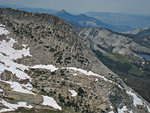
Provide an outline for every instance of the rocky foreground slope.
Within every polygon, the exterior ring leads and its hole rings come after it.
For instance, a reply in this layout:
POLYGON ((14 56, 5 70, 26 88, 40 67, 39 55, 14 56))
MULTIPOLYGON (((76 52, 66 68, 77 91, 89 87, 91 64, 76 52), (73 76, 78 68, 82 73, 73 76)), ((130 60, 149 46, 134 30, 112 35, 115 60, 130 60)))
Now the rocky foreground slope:
POLYGON ((127 112, 132 113, 146 113, 150 112, 149 103, 147 102, 131 89, 124 84, 121 79, 98 60, 96 56, 92 52, 89 48, 87 44, 73 31, 70 25, 66 23, 62 20, 56 17, 46 14, 37 14, 29 13, 11 9, 0 9, 0 112, 22 113, 31 112, 38 112, 42 113, 49 112, 71 113, 76 112, 81 113, 100 113, 98 112, 114 113, 118 112, 119 113, 127 112))

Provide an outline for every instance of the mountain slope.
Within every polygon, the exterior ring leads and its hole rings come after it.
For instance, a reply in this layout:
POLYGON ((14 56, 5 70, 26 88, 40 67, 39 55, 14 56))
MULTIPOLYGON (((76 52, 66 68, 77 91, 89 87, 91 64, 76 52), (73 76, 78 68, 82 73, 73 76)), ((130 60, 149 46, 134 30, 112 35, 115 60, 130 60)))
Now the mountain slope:
POLYGON ((0 90, 1 94, 0 107, 0 112, 8 111, 20 112, 24 113, 29 112, 40 112, 38 113, 47 112, 58 112, 62 113, 77 112, 79 113, 84 112, 88 113, 109 112, 141 112, 145 113, 150 112, 149 103, 143 99, 131 89, 125 85, 119 77, 102 64, 92 52, 86 43, 74 32, 69 24, 65 23, 62 19, 46 14, 39 14, 29 13, 12 9, 0 9, 0 34, 1 38, 0 43, 0 57, 1 55, 0 63, 1 69, 0 74, 0 90))
POLYGON ((134 41, 140 44, 149 48, 150 48, 150 28, 139 28, 141 29, 136 29, 132 31, 125 32, 124 34, 131 37, 134 41))
POLYGON ((143 96, 146 100, 150 101, 149 91, 150 71, 150 62, 147 60, 141 57, 138 53, 142 53, 149 54, 150 50, 148 46, 148 42, 145 41, 145 44, 142 44, 144 39, 139 39, 142 41, 138 41, 138 35, 133 38, 128 35, 126 35, 110 31, 111 30, 96 28, 80 28, 76 26, 74 26, 74 30, 84 39, 86 40, 93 51, 102 62, 109 68, 114 72, 118 74, 124 81, 127 84, 134 89, 143 96), (134 79, 134 84, 133 82, 134 79), (144 82, 145 84, 142 83, 144 82))
POLYGON ((74 27, 74 28, 82 38, 86 40, 90 40, 90 42, 96 44, 100 46, 108 51, 124 55, 129 55, 133 53, 140 52, 144 52, 149 54, 150 53, 150 49, 140 45, 140 44, 134 42, 134 40, 129 37, 125 36, 122 34, 111 31, 106 29, 95 28, 89 27, 91 28, 79 28, 79 29, 74 27))

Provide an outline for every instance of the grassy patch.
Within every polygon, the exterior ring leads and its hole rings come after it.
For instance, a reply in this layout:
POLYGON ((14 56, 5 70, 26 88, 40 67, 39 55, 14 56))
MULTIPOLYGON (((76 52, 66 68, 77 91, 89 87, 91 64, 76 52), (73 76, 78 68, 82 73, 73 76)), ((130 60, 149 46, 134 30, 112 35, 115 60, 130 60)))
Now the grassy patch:
POLYGON ((122 55, 114 53, 108 53, 108 56, 112 59, 119 62, 124 63, 130 63, 131 61, 131 60, 122 55))
POLYGON ((145 73, 142 72, 142 70, 139 70, 141 69, 135 66, 131 66, 133 67, 127 72, 130 74, 132 74, 136 75, 141 76, 145 73))

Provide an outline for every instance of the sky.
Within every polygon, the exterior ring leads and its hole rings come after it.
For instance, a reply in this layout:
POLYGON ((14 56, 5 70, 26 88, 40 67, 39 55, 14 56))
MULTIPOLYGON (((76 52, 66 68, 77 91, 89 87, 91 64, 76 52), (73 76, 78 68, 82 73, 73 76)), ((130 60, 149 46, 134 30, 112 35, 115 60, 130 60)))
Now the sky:
POLYGON ((0 0, 0 5, 8 4, 22 6, 36 8, 54 9, 59 10, 65 9, 66 10, 69 12, 74 13, 83 13, 92 11, 101 12, 113 12, 118 13, 135 14, 150 15, 150 0, 0 0))

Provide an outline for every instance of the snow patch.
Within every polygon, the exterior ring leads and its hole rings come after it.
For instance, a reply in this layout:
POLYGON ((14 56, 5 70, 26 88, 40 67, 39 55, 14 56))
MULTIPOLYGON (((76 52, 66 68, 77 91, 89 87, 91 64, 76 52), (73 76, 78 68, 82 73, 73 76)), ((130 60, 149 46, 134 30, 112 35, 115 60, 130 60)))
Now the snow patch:
POLYGON ((28 106, 26 102, 18 102, 18 104, 13 104, 9 103, 2 99, 2 104, 7 107, 9 108, 4 108, 0 110, 0 113, 4 112, 13 111, 14 111, 20 107, 31 108, 34 106, 29 105, 28 106))
POLYGON ((83 85, 80 83, 75 83, 78 85, 83 85))
POLYGON ((126 106, 124 106, 120 109, 119 107, 118 109, 118 113, 125 113, 126 111, 130 113, 134 113, 133 112, 128 110, 126 106))
POLYGON ((9 84, 10 84, 10 85, 13 90, 14 91, 22 93, 33 94, 34 94, 34 93, 28 90, 23 88, 23 85, 19 84, 21 83, 16 82, 4 81, 5 82, 9 84))
POLYGON ((127 93, 133 97, 133 102, 135 103, 133 103, 135 107, 138 105, 143 105, 143 101, 139 98, 138 98, 136 94, 132 93, 131 91, 127 91, 127 93))
POLYGON ((51 71, 52 72, 57 70, 59 69, 52 65, 36 65, 30 68, 36 68, 47 69, 51 71))
POLYGON ((0 49, 1 47, 0 52, 5 53, 8 57, 9 58, 12 60, 17 60, 15 59, 22 58, 24 56, 31 56, 29 50, 29 48, 25 49, 27 48, 23 48, 22 50, 15 50, 13 47, 14 44, 18 42, 16 41, 12 38, 8 38, 11 39, 9 41, 3 40, 0 42, 0 49))
POLYGON ((126 106, 124 106, 120 109, 119 107, 118 109, 118 113, 126 113, 124 112, 128 110, 126 106))
POLYGON ((71 92, 72 95, 70 96, 74 97, 78 95, 77 94, 75 90, 69 90, 67 91, 71 92))
POLYGON ((95 80, 96 81, 98 81, 97 77, 95 80))
POLYGON ((50 106, 56 109, 62 110, 62 109, 56 102, 52 97, 44 96, 43 97, 43 101, 42 105, 49 106, 50 106))
POLYGON ((147 108, 148 112, 150 112, 150 108, 147 104, 147 108))
POLYGON ((28 68, 29 67, 21 64, 18 64, 13 61, 20 58, 22 58, 24 56, 31 56, 29 51, 29 47, 28 49, 23 48, 22 50, 16 50, 13 48, 13 44, 16 43, 17 43, 13 38, 9 38, 10 40, 8 41, 4 40, 0 41, 0 61, 4 63, 5 64, 0 63, 1 68, 0 70, 0 74, 6 70, 10 71, 14 74, 20 79, 30 79, 30 75, 29 77, 24 71, 25 69, 27 70, 28 68))
MULTIPOLYGON (((8 41, 4 40, 0 41, 0 74, 6 70, 10 71, 11 72, 15 75, 21 80, 28 79, 31 81, 32 79, 29 75, 24 72, 24 71, 29 69, 30 67, 31 66, 27 66, 20 64, 15 63, 14 60, 16 60, 20 58, 22 58, 26 56, 31 56, 30 53, 29 48, 26 47, 28 46, 24 44, 21 46, 25 47, 21 50, 15 50, 13 47, 14 44, 18 42, 14 40, 16 39, 10 38, 7 36, 8 41)), ((25 84, 21 84, 18 82, 4 81, 0 79, 0 81, 2 81, 9 84, 12 89, 12 91, 14 91, 22 93, 33 94, 35 95, 36 94, 31 91, 33 87, 32 86, 30 83, 25 84)), ((18 102, 18 104, 11 104, 2 99, 0 102, 1 103, 5 106, 7 107, 0 110, 0 113, 3 112, 13 111, 17 109, 19 108, 17 107, 23 107, 32 108, 32 106, 28 106, 26 102, 18 102)), ((62 109, 56 102, 53 98, 47 96, 43 96, 43 101, 42 105, 50 106, 60 110, 62 109)), ((41 68, 48 69, 52 71, 59 69, 52 65, 36 65, 30 68, 41 68)), ((2 28, 6 26, 0 24, 0 35, 3 34, 8 34, 9 32, 4 28, 2 28)), ((4 90, 0 89, 0 92, 4 90)))
POLYGON ((3 91, 0 87, 0 92, 4 92, 3 91))
POLYGON ((24 87, 30 91, 31 91, 33 87, 32 84, 28 83, 24 85, 23 83, 22 86, 24 87))
POLYGON ((75 76, 77 76, 77 73, 72 74, 75 76))
POLYGON ((113 106, 111 105, 110 104, 110 108, 113 109, 113 106))
POLYGON ((9 32, 4 28, 5 26, 1 24, 0 25, 0 35, 4 34, 5 35, 9 34, 9 32))

